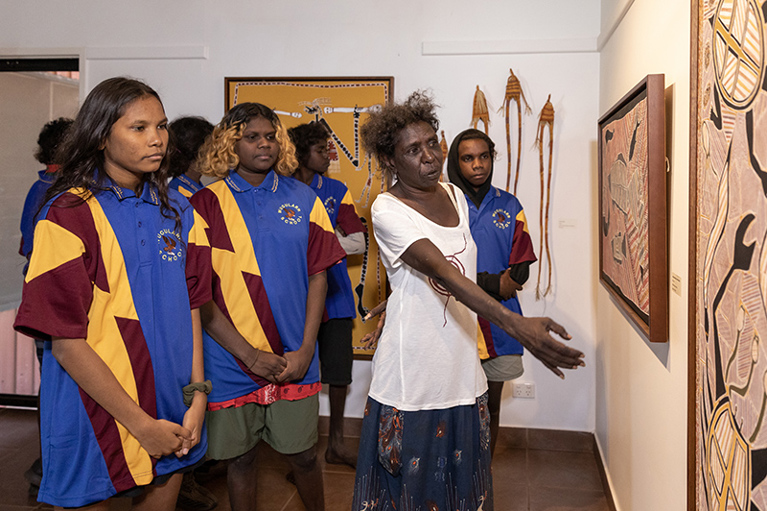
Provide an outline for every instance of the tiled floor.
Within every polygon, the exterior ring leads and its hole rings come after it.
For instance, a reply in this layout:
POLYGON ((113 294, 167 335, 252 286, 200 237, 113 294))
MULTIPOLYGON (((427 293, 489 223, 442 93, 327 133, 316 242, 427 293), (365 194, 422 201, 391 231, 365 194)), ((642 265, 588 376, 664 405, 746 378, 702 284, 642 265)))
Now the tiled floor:
MULTIPOLYGON (((502 428, 493 465, 495 501, 495 511, 569 511, 609 511, 608 501, 603 491, 599 471, 593 452, 593 439, 592 434, 531 429, 502 428)), ((39 504, 27 495, 27 484, 22 474, 35 459, 38 451, 35 412, 0 408, 0 511, 50 509, 47 505, 39 504)), ((266 511, 300 511, 304 509, 295 488, 284 479, 289 467, 279 454, 265 446, 260 453, 261 465, 258 483, 259 509, 266 511)), ((353 470, 343 466, 325 465, 323 460, 326 511, 350 510, 354 477, 353 470)), ((230 509, 223 470, 214 467, 204 483, 219 499, 218 509, 224 511, 230 509)), ((317 451, 324 454, 327 437, 322 435, 317 451)), ((128 502, 113 503, 112 510, 128 509, 128 502)), ((359 421, 350 421, 350 429, 358 429, 359 421)), ((326 421, 321 420, 320 431, 326 430, 326 421)), ((351 438, 353 448, 357 443, 357 438, 351 438)))

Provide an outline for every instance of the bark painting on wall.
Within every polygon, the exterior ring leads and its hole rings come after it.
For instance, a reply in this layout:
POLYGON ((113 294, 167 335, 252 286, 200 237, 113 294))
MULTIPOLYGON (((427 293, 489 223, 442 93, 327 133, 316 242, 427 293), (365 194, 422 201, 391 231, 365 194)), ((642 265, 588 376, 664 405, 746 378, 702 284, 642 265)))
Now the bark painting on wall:
POLYGON ((668 270, 667 243, 664 76, 656 74, 647 76, 599 119, 599 220, 600 280, 626 315, 652 342, 666 342, 668 329, 668 270))
POLYGON ((695 0, 692 15, 693 57, 691 115, 691 138, 690 241, 692 251, 690 297, 690 444, 688 508, 704 510, 726 509, 741 510, 767 509, 767 347, 761 338, 767 334, 767 88, 765 70, 766 2, 754 0, 695 0))

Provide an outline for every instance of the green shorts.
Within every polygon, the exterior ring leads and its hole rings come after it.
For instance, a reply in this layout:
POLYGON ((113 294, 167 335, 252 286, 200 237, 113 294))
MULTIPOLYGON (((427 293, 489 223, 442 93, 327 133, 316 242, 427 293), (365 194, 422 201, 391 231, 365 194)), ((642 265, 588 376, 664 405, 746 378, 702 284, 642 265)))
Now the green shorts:
POLYGON ((518 378, 524 373, 524 369, 522 359, 522 355, 505 355, 494 358, 482 360, 482 367, 485 372, 488 381, 498 382, 509 381, 518 378))
POLYGON ((317 427, 319 410, 319 394, 296 401, 281 400, 269 405, 249 403, 239 407, 226 408, 206 413, 206 422, 208 430, 208 457, 219 460, 224 460, 238 457, 250 451, 262 439, 278 452, 285 454, 294 454, 302 452, 314 446, 318 439, 317 427))

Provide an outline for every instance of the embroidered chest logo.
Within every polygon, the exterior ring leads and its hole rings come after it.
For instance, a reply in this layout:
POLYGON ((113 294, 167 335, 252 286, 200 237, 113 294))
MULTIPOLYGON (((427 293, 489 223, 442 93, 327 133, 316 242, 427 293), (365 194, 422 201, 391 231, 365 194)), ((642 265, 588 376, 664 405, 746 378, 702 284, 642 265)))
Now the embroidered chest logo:
POLYGON ((500 229, 504 230, 510 226, 511 222, 511 215, 506 211, 502 209, 498 209, 493 212, 493 224, 500 229))
POLYGON ((182 258, 183 252, 183 245, 178 234, 170 229, 163 229, 158 233, 157 238, 158 245, 160 249, 159 252, 163 261, 177 261, 182 258))
POLYGON ((286 224, 291 225, 298 225, 302 220, 301 209, 297 205, 293 204, 284 204, 279 207, 278 212, 281 218, 286 224))
POLYGON ((336 201, 334 197, 330 196, 325 200, 324 205, 327 211, 329 216, 331 216, 335 213, 336 209, 336 201))

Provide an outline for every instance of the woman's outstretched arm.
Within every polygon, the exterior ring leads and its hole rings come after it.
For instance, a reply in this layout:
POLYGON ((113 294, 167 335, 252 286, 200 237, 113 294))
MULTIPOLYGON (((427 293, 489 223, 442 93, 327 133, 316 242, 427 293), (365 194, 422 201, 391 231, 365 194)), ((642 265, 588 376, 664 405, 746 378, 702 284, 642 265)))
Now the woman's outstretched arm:
POLYGON ((560 378, 565 378, 560 368, 573 369, 585 365, 583 361, 584 354, 578 350, 569 347, 553 338, 549 332, 554 332, 564 339, 569 340, 570 336, 563 327, 548 317, 534 318, 527 318, 513 312, 504 307, 463 274, 445 258, 441 251, 429 240, 424 238, 413 243, 401 256, 402 261, 420 272, 437 281, 459 301, 481 316, 494 323, 516 339, 533 355, 560 378))

